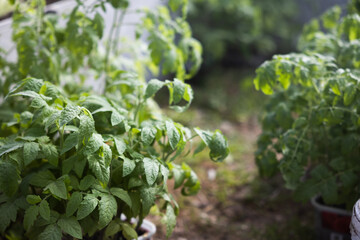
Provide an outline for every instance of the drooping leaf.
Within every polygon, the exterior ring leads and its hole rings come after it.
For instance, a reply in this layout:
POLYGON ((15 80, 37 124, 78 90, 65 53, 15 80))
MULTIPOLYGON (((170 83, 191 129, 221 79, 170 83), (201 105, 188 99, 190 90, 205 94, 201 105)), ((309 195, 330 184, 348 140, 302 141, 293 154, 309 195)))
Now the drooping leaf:
POLYGON ((123 201, 130 207, 132 207, 132 202, 130 197, 127 191, 124 190, 120 188, 111 188, 110 191, 112 194, 118 198, 123 201))
POLYGON ((164 85, 165 83, 161 81, 156 79, 153 79, 149 81, 145 92, 145 98, 149 98, 155 95, 155 93, 159 91, 164 85))
POLYGON ((117 213, 117 204, 116 199, 111 195, 107 194, 103 194, 101 195, 101 199, 99 202, 99 227, 102 228, 103 228, 109 224, 113 218, 117 213))
POLYGON ((78 209, 82 201, 82 194, 79 192, 73 192, 67 204, 66 209, 66 216, 69 217, 73 215, 78 209))
POLYGON ((143 159, 145 174, 147 182, 150 186, 154 184, 158 176, 159 170, 159 164, 156 159, 145 158, 143 159))
POLYGON ((166 128, 169 140, 170 145, 172 149, 175 149, 180 140, 180 134, 176 127, 175 126, 173 122, 167 121, 166 122, 166 128))
POLYGON ((57 180, 52 182, 48 185, 47 185, 45 189, 47 189, 54 195, 58 197, 63 199, 67 199, 67 191, 66 186, 63 179, 59 179, 57 180))
POLYGON ((97 206, 99 201, 94 195, 88 194, 87 194, 82 201, 79 207, 77 214, 77 220, 80 220, 86 217, 94 211, 97 206))
POLYGON ((82 235, 83 236, 81 227, 79 223, 76 219, 75 217, 68 217, 64 218, 60 218, 57 223, 61 230, 66 233, 73 237, 78 239, 82 239, 82 235))

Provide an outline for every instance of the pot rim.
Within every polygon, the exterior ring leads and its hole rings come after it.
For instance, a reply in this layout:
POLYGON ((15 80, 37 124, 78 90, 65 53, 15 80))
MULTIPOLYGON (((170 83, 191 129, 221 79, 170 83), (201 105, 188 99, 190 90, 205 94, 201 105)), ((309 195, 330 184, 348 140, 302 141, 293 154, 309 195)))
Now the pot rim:
POLYGON ((141 227, 142 228, 147 231, 145 233, 137 238, 139 239, 137 240, 142 240, 151 239, 151 237, 155 234, 157 229, 155 224, 148 220, 144 219, 142 224, 141 227))
POLYGON ((320 196, 315 196, 317 197, 313 197, 311 200, 312 205, 314 206, 316 210, 320 211, 324 211, 334 213, 341 215, 347 216, 351 217, 352 215, 353 214, 349 211, 342 209, 329 206, 321 204, 317 201, 320 199, 320 196))

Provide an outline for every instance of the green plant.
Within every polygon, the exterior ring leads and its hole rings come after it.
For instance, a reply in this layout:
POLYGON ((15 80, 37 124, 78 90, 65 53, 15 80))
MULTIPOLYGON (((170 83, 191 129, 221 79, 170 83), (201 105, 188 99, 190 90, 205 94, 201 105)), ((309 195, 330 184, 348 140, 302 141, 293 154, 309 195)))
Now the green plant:
POLYGON ((0 238, 9 239, 115 239, 134 239, 144 218, 149 214, 150 209, 157 204, 162 211, 167 227, 167 237, 173 231, 179 209, 175 200, 168 191, 167 181, 174 178, 175 188, 181 187, 183 195, 194 195, 200 190, 200 184, 196 175, 187 164, 180 161, 184 155, 191 154, 193 145, 197 146, 194 155, 208 146, 210 150, 210 158, 215 161, 221 161, 229 154, 226 139, 218 130, 213 133, 196 128, 191 130, 163 115, 152 98, 163 86, 168 88, 171 108, 177 111, 184 111, 191 104, 193 93, 190 86, 183 81, 195 73, 201 62, 201 46, 191 36, 191 32, 185 18, 186 1, 169 1, 169 5, 160 7, 155 11, 146 10, 137 11, 145 17, 138 26, 136 40, 120 40, 120 26, 130 3, 126 0, 100 0, 88 5, 79 0, 71 13, 61 16, 44 14, 44 0, 34 0, 28 2, 16 1, 13 17, 13 39, 16 44, 18 58, 16 62, 7 61, 6 54, 0 59, 1 73, 1 95, 4 99, 0 106, 0 124, 0 238), (103 46, 100 41, 103 35, 104 22, 101 14, 111 9, 115 10, 113 26, 108 39, 103 46), (165 73, 175 73, 177 77, 174 81, 145 80, 148 70, 158 74, 160 68, 165 73), (94 92, 83 82, 96 79, 104 84, 103 90, 94 92), (137 226, 132 225, 131 218, 137 218, 137 226), (147 33, 147 40, 140 36, 147 33), (201 141, 193 140, 198 135, 201 141), (127 219, 119 218, 123 213, 127 219))
POLYGON ((190 0, 189 21, 193 29, 195 37, 203 44, 205 50, 204 53, 205 65, 207 66, 225 59, 227 55, 234 56, 243 60, 243 62, 248 62, 256 57, 273 54, 280 51, 288 51, 293 48, 292 43, 292 36, 295 36, 300 30, 295 20, 296 12, 296 5, 295 1, 269 1, 257 0, 253 1, 247 0, 212 0, 208 1, 202 0, 190 0))
POLYGON ((263 132, 258 140, 258 148, 256 154, 256 160, 261 176, 273 176, 279 168, 287 186, 295 191, 295 198, 305 201, 316 195, 321 195, 326 204, 345 204, 350 209, 360 196, 359 181, 360 164, 358 162, 360 155, 359 149, 360 127, 359 103, 360 99, 359 89, 360 74, 359 70, 360 28, 360 15, 354 10, 341 18, 342 9, 338 7, 334 7, 323 15, 320 20, 314 20, 305 27, 299 42, 300 53, 294 53, 286 55, 276 55, 271 61, 267 61, 257 69, 257 76, 254 81, 256 88, 271 96, 266 106, 262 122, 263 132))

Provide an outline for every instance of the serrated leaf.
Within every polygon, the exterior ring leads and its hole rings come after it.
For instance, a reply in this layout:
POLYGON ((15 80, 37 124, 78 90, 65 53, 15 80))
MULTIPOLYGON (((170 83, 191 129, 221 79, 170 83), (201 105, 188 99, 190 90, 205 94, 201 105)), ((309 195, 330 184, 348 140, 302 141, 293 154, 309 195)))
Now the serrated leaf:
POLYGON ((64 126, 65 125, 69 122, 75 118, 79 115, 81 110, 80 109, 78 106, 73 106, 75 105, 68 104, 62 111, 60 115, 59 122, 60 127, 64 126))
POLYGON ((26 209, 24 217, 24 226, 25 230, 29 230, 34 224, 34 223, 37 218, 39 214, 39 211, 38 206, 30 206, 30 207, 26 209))
POLYGON ((39 144, 34 142, 28 142, 24 144, 23 153, 24 163, 25 165, 29 165, 31 162, 35 160, 37 156, 40 149, 39 146, 39 144))
POLYGON ((55 224, 49 224, 38 237, 38 240, 61 240, 62 238, 62 233, 60 227, 55 224))
POLYGON ((40 200, 42 200, 40 196, 36 195, 29 195, 27 196, 26 197, 26 201, 30 204, 36 204, 40 202, 42 201, 40 200))
POLYGON ((84 177, 80 182, 80 187, 79 185, 80 190, 84 191, 88 189, 90 187, 95 183, 95 179, 92 175, 88 175, 84 177))
POLYGON ((39 205, 39 213, 41 217, 48 221, 50 220, 50 208, 48 202, 46 200, 42 200, 40 204, 39 205))
POLYGON ((123 168, 123 177, 127 176, 135 169, 136 165, 135 161, 124 157, 123 168))
POLYGON ((87 194, 84 198, 79 207, 77 214, 77 220, 80 220, 86 217, 94 211, 98 204, 98 199, 93 195, 87 194))
POLYGON ((62 231, 68 234, 73 237, 78 239, 82 239, 82 231, 81 227, 79 223, 75 218, 76 217, 70 217, 66 218, 60 218, 57 223, 60 227, 62 231))
POLYGON ((151 97, 155 95, 155 93, 159 91, 164 85, 165 83, 161 81, 156 79, 153 79, 149 81, 145 92, 145 97, 146 99, 151 97))
POLYGON ((143 161, 144 165, 144 169, 147 182, 150 185, 154 184, 157 178, 159 171, 159 164, 156 160, 148 158, 144 158, 143 161))
POLYGON ((142 127, 141 134, 141 139, 146 145, 150 145, 154 140, 157 132, 156 128, 150 127, 144 127, 143 129, 142 127))
POLYGON ((67 191, 66 186, 63 180, 62 179, 58 179, 58 180, 52 182, 48 185, 46 186, 45 190, 47 189, 54 195, 58 197, 63 199, 67 199, 67 191))
POLYGON ((180 134, 176 127, 175 126, 173 122, 167 121, 166 122, 166 127, 167 133, 169 140, 170 145, 172 149, 175 149, 180 140, 180 134))
POLYGON ((73 215, 79 207, 82 201, 82 194, 79 192, 73 192, 67 204, 66 209, 66 216, 69 217, 73 215))
POLYGON ((110 191, 112 194, 118 198, 123 201, 130 207, 132 207, 132 202, 130 197, 127 191, 124 190, 120 188, 111 188, 110 191))
POLYGON ((102 228, 103 228, 109 224, 113 218, 117 213, 117 204, 116 199, 111 195, 107 194, 103 194, 101 195, 101 199, 99 202, 99 227, 102 228))
POLYGON ((17 192, 19 184, 20 176, 18 171, 16 167, 13 165, 7 162, 2 162, 1 160, 0 165, 0 192, 4 193, 8 196, 12 196, 17 192))

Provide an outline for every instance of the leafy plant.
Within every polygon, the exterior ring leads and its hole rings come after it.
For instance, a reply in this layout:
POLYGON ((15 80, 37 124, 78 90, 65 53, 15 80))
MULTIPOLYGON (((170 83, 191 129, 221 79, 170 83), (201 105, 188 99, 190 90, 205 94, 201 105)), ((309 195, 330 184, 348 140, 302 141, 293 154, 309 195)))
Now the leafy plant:
POLYGON ((316 195, 321 195, 326 204, 345 204, 350 208, 360 196, 359 185, 359 176, 360 166, 357 160, 360 156, 358 140, 360 136, 359 126, 359 83, 360 77, 359 66, 359 32, 360 16, 354 9, 341 18, 342 9, 338 7, 334 7, 323 15, 320 19, 311 21, 305 28, 299 42, 300 53, 293 53, 286 55, 276 55, 271 61, 267 61, 257 69, 257 76, 254 81, 256 88, 271 96, 266 107, 262 122, 263 132, 258 140, 258 149, 256 153, 256 160, 261 176, 272 176, 280 169, 287 187, 294 189, 296 199, 307 200, 316 195))
POLYGON ((175 200, 168 191, 168 180, 173 178, 176 188, 181 188, 182 195, 195 195, 201 187, 196 175, 187 164, 180 161, 184 155, 191 154, 195 145, 194 155, 207 146, 210 150, 210 158, 214 161, 222 161, 228 154, 227 141, 219 130, 211 132, 196 128, 192 130, 163 115, 152 98, 163 86, 169 89, 169 103, 175 111, 185 111, 194 97, 191 87, 183 81, 195 73, 201 62, 201 46, 191 36, 191 32, 185 18, 186 1, 169 1, 169 5, 160 7, 154 12, 149 10, 139 11, 144 17, 137 29, 137 35, 134 41, 120 40, 120 24, 129 6, 129 1, 96 1, 88 5, 79 0, 71 13, 61 16, 44 13, 44 1, 35 0, 27 2, 16 2, 13 17, 13 35, 18 57, 16 62, 8 62, 5 53, 1 60, 1 96, 5 99, 0 106, 1 140, 0 138, 0 237, 7 239, 83 239, 135 239, 141 223, 155 205, 162 210, 169 238, 175 226, 179 209, 175 200), (103 36, 104 22, 102 14, 115 11, 113 25, 108 39, 103 46, 100 40, 103 36), (162 81, 155 79, 145 82, 147 70, 157 73, 161 70, 165 73, 175 73, 177 78, 172 81, 162 81), (99 92, 93 92, 84 82, 97 79, 105 86, 99 92), (138 219, 135 227, 130 220, 134 218, 138 219), (200 142, 192 140, 199 135, 200 142))
POLYGON ((244 64, 249 64, 249 61, 253 61, 256 57, 273 54, 280 51, 288 51, 293 48, 292 43, 293 37, 301 30, 295 20, 296 13, 296 1, 267 1, 257 0, 253 1, 245 0, 193 0, 190 1, 189 22, 193 28, 195 37, 199 39, 204 46, 205 50, 204 52, 205 66, 225 60, 229 56, 234 58, 241 59, 244 64))

